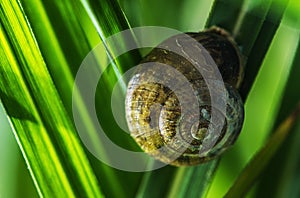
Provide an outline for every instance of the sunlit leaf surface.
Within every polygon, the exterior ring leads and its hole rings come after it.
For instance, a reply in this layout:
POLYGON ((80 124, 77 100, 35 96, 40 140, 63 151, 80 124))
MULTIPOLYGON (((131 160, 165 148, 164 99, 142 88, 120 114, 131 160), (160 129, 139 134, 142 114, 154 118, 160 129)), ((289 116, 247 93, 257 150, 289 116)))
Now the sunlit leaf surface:
MULTIPOLYGON (((300 31, 299 2, 295 0, 185 0, 148 1, 108 0, 69 0, 65 1, 14 0, 0 2, 1 30, 0 98, 14 130, 14 134, 26 162, 34 184, 39 195, 47 197, 59 196, 70 197, 153 197, 221 197, 227 192, 242 169, 247 165, 251 158, 264 144, 269 135, 289 114, 300 99, 299 83, 300 31), (112 35, 128 28, 149 25, 169 27, 185 32, 196 32, 213 25, 227 29, 235 38, 245 57, 245 75, 244 82, 240 91, 245 102, 246 114, 244 126, 236 145, 219 160, 195 167, 178 168, 169 166, 153 171, 142 173, 135 173, 117 170, 103 163, 94 157, 81 142, 75 129, 72 117, 72 95, 75 76, 84 58, 97 44, 112 35)), ((111 107, 111 95, 117 81, 123 73, 137 64, 141 58, 140 51, 133 51, 114 58, 114 50, 106 46, 96 59, 100 71, 107 60, 103 58, 107 52, 112 62, 99 82, 95 98, 98 118, 110 139, 117 145, 129 150, 140 151, 130 136, 121 129, 113 118, 111 107)), ((249 197, 266 197, 272 192, 275 197, 300 197, 299 179, 295 175, 299 174, 299 126, 296 125, 274 159, 271 160, 255 189, 253 187, 249 197)), ((8 169, 15 170, 16 165, 8 166, 1 163, 0 183, 6 186, 0 189, 0 198, 2 189, 25 188, 26 179, 20 179, 18 186, 12 182, 7 182, 7 174, 1 174, 8 169)), ((78 106, 88 134, 94 140, 97 134, 79 94, 78 106)), ((94 141, 95 146, 109 158, 109 155, 101 141, 94 141)), ((7 153, 15 151, 9 148, 5 151, 4 160, 9 159, 7 153)), ((126 40, 120 40, 120 47, 126 48, 126 40)), ((119 94, 120 98, 124 96, 126 84, 119 94)), ((150 161, 149 167, 154 166, 155 161, 150 161)), ((33 192, 32 197, 38 194, 33 192)))

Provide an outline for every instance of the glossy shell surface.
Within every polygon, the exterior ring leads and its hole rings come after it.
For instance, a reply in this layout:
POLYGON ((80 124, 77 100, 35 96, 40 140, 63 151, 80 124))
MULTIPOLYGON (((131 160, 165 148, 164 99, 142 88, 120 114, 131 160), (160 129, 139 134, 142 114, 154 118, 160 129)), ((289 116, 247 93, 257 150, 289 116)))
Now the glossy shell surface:
MULTIPOLYGON (((205 31, 197 33, 186 33, 191 37, 201 44, 217 66, 222 76, 226 90, 223 99, 226 103, 225 112, 219 109, 211 106, 210 91, 204 79, 200 73, 190 61, 175 53, 165 49, 172 48, 176 48, 184 53, 191 53, 196 56, 202 56, 205 52, 200 49, 191 52, 181 46, 189 46, 190 41, 185 39, 182 35, 177 35, 168 39, 155 48, 142 60, 141 64, 148 63, 152 63, 154 67, 142 67, 136 71, 128 85, 125 104, 126 116, 128 126, 132 136, 143 150, 155 158, 163 162, 177 166, 194 165, 205 162, 218 156, 230 147, 235 141, 241 131, 244 115, 243 103, 239 95, 238 90, 243 77, 243 67, 240 53, 237 46, 227 32, 219 28, 214 27, 205 31), (180 75, 164 70, 160 64, 164 64, 172 67, 186 78, 192 89, 179 89, 183 86, 183 81, 180 75), (211 123, 211 113, 214 109, 219 114, 226 117, 220 129, 219 122, 211 123), (168 82, 177 87, 180 94, 178 95, 175 90, 166 85, 155 80, 158 76, 164 82, 168 82), (203 148, 203 142, 207 139, 214 140, 214 144, 208 148, 203 148), (221 130, 216 136, 209 127, 210 124, 221 130), (189 97, 191 90, 197 99, 196 105, 193 97, 189 97), (196 109, 196 115, 188 112, 195 112, 196 109), (185 105, 186 109, 181 108, 185 105)), ((210 67, 210 61, 204 56, 203 61, 198 61, 197 65, 210 67)), ((218 89, 215 89, 214 92, 218 93, 218 89)))

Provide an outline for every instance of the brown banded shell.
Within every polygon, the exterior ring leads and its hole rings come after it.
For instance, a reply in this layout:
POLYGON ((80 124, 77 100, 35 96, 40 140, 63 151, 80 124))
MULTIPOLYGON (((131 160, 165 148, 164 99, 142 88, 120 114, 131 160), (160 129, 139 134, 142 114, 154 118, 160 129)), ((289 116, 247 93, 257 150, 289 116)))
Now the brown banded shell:
POLYGON ((194 165, 205 162, 218 156, 234 143, 240 132, 243 121, 243 103, 237 91, 243 78, 243 68, 239 50, 234 42, 228 34, 224 30, 215 27, 208 30, 197 33, 186 33, 191 37, 201 44, 205 49, 190 50, 185 47, 191 45, 190 40, 186 40, 182 35, 177 35, 168 39, 155 48, 142 60, 141 64, 152 63, 152 66, 138 68, 128 85, 125 104, 126 110, 126 118, 131 135, 145 152, 162 162, 178 166, 189 165, 194 165), (225 105, 225 110, 221 110, 216 107, 211 106, 210 92, 218 93, 219 81, 208 75, 216 86, 215 90, 209 90, 206 82, 201 74, 194 65, 199 65, 209 72, 213 73, 212 64, 216 64, 222 76, 226 90, 224 97, 219 97, 225 105), (174 47, 185 54, 189 54, 200 57, 200 61, 194 62, 183 57, 168 49, 173 49, 174 47), (224 117, 224 122, 220 123, 211 119, 212 111, 224 117), (209 139, 214 144, 206 148, 203 144, 209 139), (163 65, 167 65, 177 71, 165 69, 163 65), (190 96, 191 94, 195 95, 196 101, 190 96), (189 86, 185 85, 184 81, 188 82, 189 86), (219 130, 219 133, 214 133, 214 130, 219 130), (157 77, 162 81, 156 81, 157 77), (166 84, 172 85, 172 89, 166 84))

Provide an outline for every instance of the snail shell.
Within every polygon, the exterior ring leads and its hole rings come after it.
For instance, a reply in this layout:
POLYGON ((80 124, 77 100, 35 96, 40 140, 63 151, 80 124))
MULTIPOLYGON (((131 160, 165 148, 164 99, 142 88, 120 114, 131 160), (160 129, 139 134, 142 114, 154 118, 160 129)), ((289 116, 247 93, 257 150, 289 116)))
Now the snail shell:
POLYGON ((188 46, 192 44, 181 35, 176 35, 166 40, 154 49, 142 60, 141 64, 152 63, 153 66, 139 68, 129 82, 125 102, 125 107, 127 123, 132 136, 138 144, 144 151, 162 162, 177 166, 194 165, 205 162, 219 156, 233 144, 241 131, 244 116, 243 103, 237 91, 241 83, 243 76, 243 67, 239 50, 233 40, 226 31, 220 28, 214 27, 205 31, 197 33, 186 33, 191 37, 201 44, 205 50, 190 50, 182 46, 188 46), (221 110, 211 105, 210 91, 212 91, 218 94, 218 80, 213 81, 217 88, 209 90, 206 82, 199 71, 191 61, 173 52, 169 48, 177 48, 183 53, 195 55, 204 59, 195 63, 208 70, 215 64, 222 76, 225 87, 225 94, 222 100, 225 101, 225 110, 221 110), (226 119, 221 123, 211 120, 212 110, 226 119), (192 89, 182 89, 183 85, 183 80, 179 77, 184 75, 192 89), (164 70, 161 64, 170 66, 182 75, 180 75, 175 72, 164 70), (205 149, 203 145, 205 141, 210 141, 214 143, 205 149), (161 82, 168 82, 170 84, 175 84, 175 89, 170 89, 170 87, 161 82), (196 102, 189 96, 191 91, 196 96, 196 102), (160 82, 155 82, 154 77, 157 76, 163 80, 160 82), (214 130, 221 130, 217 135, 213 134, 214 130), (214 63, 208 60, 210 56, 214 63), (188 110, 183 110, 182 105, 188 110), (210 123, 213 127, 209 129, 210 123))

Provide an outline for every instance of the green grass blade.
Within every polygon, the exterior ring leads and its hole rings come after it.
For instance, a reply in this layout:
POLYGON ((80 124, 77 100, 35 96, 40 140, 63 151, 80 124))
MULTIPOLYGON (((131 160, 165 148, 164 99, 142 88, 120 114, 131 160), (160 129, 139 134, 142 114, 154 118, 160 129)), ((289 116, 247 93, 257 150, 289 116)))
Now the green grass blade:
MULTIPOLYGON (((144 173, 143 180, 142 178, 142 183, 140 184, 138 192, 136 193, 136 197, 140 198, 155 197, 166 197, 167 193, 167 189, 171 188, 172 182, 176 173, 176 167, 167 166, 157 170, 152 170, 154 171, 144 173)), ((150 164, 150 168, 151 166, 153 164, 150 164)))
POLYGON ((214 5, 215 13, 217 14, 211 16, 207 22, 207 26, 217 25, 226 29, 233 34, 245 57, 245 76, 240 92, 243 99, 246 100, 248 94, 257 75, 264 57, 268 49, 281 20, 283 14, 287 6, 289 1, 287 0, 281 2, 276 0, 259 1, 239 0, 240 1, 232 0, 228 1, 222 0, 217 0, 214 5), (231 13, 229 14, 224 16, 224 13, 231 13))
MULTIPOLYGON (((42 4, 38 1, 24 1, 25 11, 31 23, 31 26, 34 32, 37 36, 37 40, 47 63, 47 67, 53 79, 57 89, 67 110, 70 117, 72 117, 72 96, 74 77, 81 62, 88 52, 100 42, 100 39, 94 27, 80 2, 74 2, 72 3, 67 1, 63 2, 59 1, 42 4), (62 23, 52 23, 59 21, 62 23)), ((90 161, 93 169, 105 194, 116 194, 113 196, 120 196, 121 190, 115 191, 115 187, 121 189, 120 178, 115 170, 101 163, 90 154, 87 152, 90 161), (114 183, 114 189, 109 184, 114 183)), ((84 109, 82 109, 82 114, 84 114, 84 109)))
MULTIPOLYGON (((298 155, 299 147, 299 120, 297 126, 289 133, 291 133, 285 141, 283 145, 269 163, 263 174, 260 182, 257 187, 257 191, 256 196, 261 197, 266 196, 266 193, 271 191, 279 197, 297 197, 300 195, 299 180, 297 176, 299 173, 299 153, 298 155)), ((276 126, 283 121, 286 116, 293 110, 298 101, 300 101, 299 86, 298 88, 300 67, 299 68, 300 54, 300 43, 299 39, 300 35, 300 18, 298 14, 300 9, 299 5, 296 1, 292 1, 283 20, 285 27, 284 33, 286 34, 287 40, 291 40, 291 42, 284 42, 285 48, 281 47, 284 51, 291 52, 288 54, 293 55, 295 50, 294 59, 290 58, 289 61, 293 61, 289 78, 285 87, 285 91, 282 95, 283 99, 274 124, 276 126)))
POLYGON ((0 128, 0 158, 2 159, 0 165, 0 192, 3 197, 22 197, 20 196, 26 197, 37 198, 38 196, 37 192, 34 186, 31 178, 17 143, 12 130, 8 121, 7 115, 3 107, 1 100, 0 101, 0 123, 1 121, 0 128))
MULTIPOLYGON (((295 42, 299 36, 292 31, 282 21, 278 28, 266 55, 264 55, 263 63, 245 105, 246 109, 245 123, 241 134, 236 144, 220 163, 221 167, 216 175, 210 193, 211 197, 222 196, 232 184, 232 183, 249 160, 263 145, 268 134, 272 131, 272 126, 274 125, 281 99, 284 92, 286 81, 290 72, 291 64, 295 56, 297 41, 295 42), (286 46, 290 46, 287 49, 286 46)), ((273 186, 274 179, 268 183, 273 186)), ((284 14, 285 15, 289 12, 287 8, 284 14)), ((285 4, 280 7, 288 7, 285 4)), ((265 192, 270 193, 270 191, 266 191, 265 192)))
POLYGON ((168 195, 169 198, 176 197, 180 198, 189 197, 205 197, 208 191, 210 185, 218 164, 218 160, 214 160, 214 161, 209 162, 197 167, 193 168, 188 167, 179 169, 176 174, 177 174, 173 181, 172 186, 168 195))
POLYGON ((1 78, 0 84, 1 92, 1 99, 14 127, 16 136, 31 173, 40 196, 60 196, 71 197, 76 195, 94 197, 101 197, 97 181, 79 141, 74 128, 65 111, 42 57, 33 34, 20 5, 15 1, 6 1, 1 3, 1 78))
POLYGON ((236 198, 244 196, 245 194, 251 187, 257 178, 263 171, 270 160, 276 152, 288 135, 296 122, 299 118, 300 108, 300 103, 295 109, 291 115, 285 119, 285 120, 278 128, 267 143, 248 164, 227 193, 224 197, 236 198))
MULTIPOLYGON (((249 36, 244 35, 244 36, 236 39, 240 39, 242 44, 245 43, 246 48, 244 50, 247 57, 247 63, 245 67, 245 75, 244 82, 240 90, 242 98, 246 98, 250 90, 260 68, 261 64, 264 59, 265 55, 280 24, 284 13, 289 3, 289 0, 281 1, 281 2, 274 0, 271 4, 267 12, 267 15, 264 16, 263 21, 256 19, 254 16, 252 20, 246 19, 253 22, 251 23, 255 24, 260 24, 259 32, 256 38, 252 40, 252 34, 249 36)), ((246 24, 243 31, 248 32, 252 32, 252 26, 246 24)), ((256 29, 256 27, 253 28, 256 29)))
MULTIPOLYGON (((37 39, 48 64, 47 66, 56 86, 70 117, 72 117, 72 95, 74 79, 79 66, 84 58, 101 40, 105 40, 105 37, 120 30, 119 23, 114 23, 113 20, 125 21, 117 17, 124 17, 120 15, 115 16, 115 14, 122 11, 116 6, 110 7, 111 1, 107 2, 103 2, 100 8, 95 10, 102 16, 98 20, 91 6, 94 2, 65 1, 45 2, 42 3, 33 1, 24 1, 25 6, 25 10, 32 24, 33 30, 37 35, 37 39), (50 29, 45 34, 44 29, 50 29), (115 30, 115 32, 110 32, 110 30, 115 30), (102 24, 101 29, 99 24, 102 24)), ((136 53, 129 53, 117 59, 113 67, 114 69, 107 72, 99 83, 98 90, 96 94, 97 108, 99 111, 99 119, 110 133, 108 135, 113 141, 126 148, 131 148, 136 146, 132 139, 117 126, 112 116, 111 109, 106 107, 110 106, 110 96, 117 78, 116 72, 118 75, 124 70, 124 66, 132 65, 135 60, 140 58, 136 53)), ((139 180, 140 174, 120 171, 105 165, 88 152, 86 152, 104 193, 116 197, 124 197, 127 195, 132 195, 136 190, 136 184, 139 180), (132 181, 128 185, 128 179, 132 181)), ((82 102, 77 104, 80 108, 81 114, 92 139, 96 133, 90 119, 82 102)), ((95 144, 100 151, 106 150, 101 146, 101 142, 96 141, 95 144)), ((103 51, 103 54, 99 54, 98 61, 102 63, 106 61, 100 58, 107 52, 103 51)), ((127 26, 127 22, 121 26, 123 27, 127 26)))
MULTIPOLYGON (((209 27, 213 25, 217 25, 222 27, 234 33, 238 43, 242 46, 242 49, 245 55, 249 55, 249 53, 253 50, 253 46, 258 37, 261 28, 264 24, 269 22, 266 19, 272 7, 272 1, 265 1, 261 3, 249 1, 221 1, 215 1, 213 8, 207 21, 205 26, 209 27), (259 25, 255 29, 256 33, 249 35, 247 28, 250 28, 246 23, 250 21, 255 24, 259 25), (230 15, 224 15, 224 13, 230 13, 230 15)), ((201 172, 202 170, 201 166, 197 167, 191 167, 182 171, 181 172, 180 167, 174 177, 170 175, 171 178, 176 181, 182 181, 181 185, 176 185, 179 189, 172 187, 173 190, 170 191, 170 195, 181 194, 178 192, 182 192, 181 196, 187 196, 189 192, 198 192, 199 196, 205 194, 198 191, 202 189, 200 185, 207 186, 206 180, 197 186, 194 186, 193 190, 186 191, 186 185, 183 184, 188 182, 189 178, 188 176, 183 179, 181 175, 190 175, 189 171, 190 172, 201 172), (187 194, 183 193, 187 192, 187 194)), ((274 25, 275 29, 271 33, 266 30, 261 34, 266 41, 265 43, 266 49, 270 44, 276 29, 279 23, 275 21, 274 25)), ((256 54, 252 57, 255 59, 257 55, 264 57, 266 50, 259 50, 255 49, 256 54)), ((257 67, 253 70, 256 70, 256 74, 262 61, 260 58, 260 62, 256 63, 257 67)), ((254 82, 246 79, 247 85, 249 86, 254 82)), ((166 182, 160 179, 156 180, 161 183, 166 182)), ((211 166, 212 173, 215 169, 215 166, 211 166)), ((246 92, 249 92, 249 88, 244 92, 246 98, 246 92)), ((254 72, 252 71, 246 71, 246 75, 248 75, 248 72, 254 72)), ((278 16, 279 20, 281 17, 280 12, 278 16)), ((210 177, 214 176, 211 173, 210 177)), ((257 46, 261 45, 259 42, 257 46)), ((210 182, 209 178, 207 182, 210 182)), ((154 180, 153 178, 152 184, 154 180)))
MULTIPOLYGON (((299 196, 300 194, 299 181, 298 174, 299 176, 299 148, 300 132, 300 120, 298 119, 297 126, 293 130, 288 138, 280 150, 269 164, 267 168, 266 175, 262 181, 258 189, 264 188, 270 190, 271 186, 265 184, 271 179, 278 181, 274 184, 277 186, 275 194, 279 197, 286 197, 299 196), (276 164, 276 166, 271 166, 272 164, 276 164), (272 175, 272 178, 269 176, 272 175), (280 170, 282 171, 275 171, 280 170)), ((300 101, 300 96, 298 87, 296 86, 299 81, 299 76, 298 75, 300 71, 299 63, 300 59, 300 45, 298 42, 298 48, 296 56, 289 80, 287 84, 281 108, 278 114, 278 123, 283 119, 282 117, 287 114, 287 112, 294 108, 292 105, 297 103, 297 101, 300 101)))

